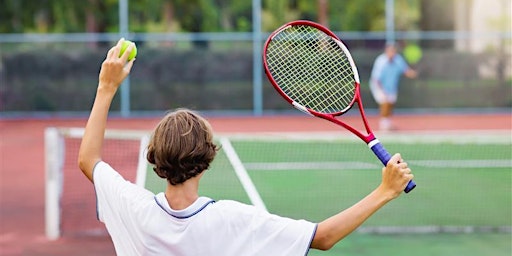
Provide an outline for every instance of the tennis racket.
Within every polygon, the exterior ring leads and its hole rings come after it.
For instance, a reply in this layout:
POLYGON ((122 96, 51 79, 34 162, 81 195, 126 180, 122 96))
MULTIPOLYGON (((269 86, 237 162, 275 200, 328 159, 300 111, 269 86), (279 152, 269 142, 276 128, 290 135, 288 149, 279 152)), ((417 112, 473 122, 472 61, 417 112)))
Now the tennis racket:
MULTIPOLYGON (((307 114, 328 120, 345 128, 364 141, 384 165, 390 160, 391 156, 373 133, 369 126, 364 112, 360 95, 360 85, 358 71, 350 53, 347 48, 335 34, 323 26, 310 21, 300 20, 285 24, 270 35, 264 46, 263 59, 265 72, 272 85, 283 98, 299 110, 307 114), (366 135, 336 117, 346 113, 356 102, 364 124, 366 135)), ((416 187, 415 182, 411 180, 403 191, 407 193, 416 187)))

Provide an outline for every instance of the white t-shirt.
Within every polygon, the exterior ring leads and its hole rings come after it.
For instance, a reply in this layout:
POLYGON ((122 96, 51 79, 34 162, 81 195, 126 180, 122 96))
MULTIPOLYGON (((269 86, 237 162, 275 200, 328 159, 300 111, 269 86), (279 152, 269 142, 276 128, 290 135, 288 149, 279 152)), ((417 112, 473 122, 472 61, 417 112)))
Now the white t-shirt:
POLYGON ((173 210, 168 204, 164 193, 155 194, 126 180, 109 165, 104 162, 100 162, 95 166, 93 176, 97 199, 98 220, 104 222, 113 241, 117 255, 121 256, 130 255, 190 255, 197 256, 204 255, 241 256, 258 255, 302 256, 307 254, 316 230, 316 224, 303 220, 295 220, 274 215, 253 206, 229 200, 215 201, 206 197, 201 197, 189 207, 183 210, 173 210))

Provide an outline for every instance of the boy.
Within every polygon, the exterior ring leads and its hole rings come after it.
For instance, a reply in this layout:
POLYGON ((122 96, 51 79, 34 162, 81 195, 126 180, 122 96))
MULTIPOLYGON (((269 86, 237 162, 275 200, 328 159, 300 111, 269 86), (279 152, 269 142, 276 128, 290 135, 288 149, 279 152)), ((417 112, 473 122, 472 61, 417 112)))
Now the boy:
POLYGON ((80 147, 78 164, 85 176, 94 183, 97 199, 98 220, 104 222, 113 241, 117 255, 306 255, 310 248, 327 250, 358 227, 369 217, 386 203, 399 196, 413 175, 399 154, 394 155, 386 167, 382 169, 382 183, 366 197, 348 209, 317 224, 304 220, 295 220, 271 214, 252 206, 229 200, 216 201, 198 195, 199 182, 204 172, 214 158, 218 148, 214 143, 212 129, 206 120, 192 111, 183 109, 167 114, 156 127, 148 147, 147 158, 158 176, 167 180, 166 191, 156 195, 123 179, 114 169, 101 160, 101 152, 109 107, 118 87, 131 70, 134 60, 126 61, 133 47, 131 46, 119 57, 120 48, 124 40, 122 38, 108 53, 100 72, 96 96, 80 147))

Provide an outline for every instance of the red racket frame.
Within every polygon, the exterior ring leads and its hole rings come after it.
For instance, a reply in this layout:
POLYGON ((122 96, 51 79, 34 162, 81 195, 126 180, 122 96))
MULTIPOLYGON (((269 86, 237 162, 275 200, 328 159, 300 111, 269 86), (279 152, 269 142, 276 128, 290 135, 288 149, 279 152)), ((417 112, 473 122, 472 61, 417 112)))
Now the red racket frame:
MULTIPOLYGON (((364 141, 380 160, 385 167, 391 156, 375 136, 368 123, 364 110, 360 94, 360 82, 357 69, 349 51, 339 38, 331 31, 320 24, 305 20, 297 20, 285 24, 272 33, 270 35, 266 41, 264 46, 263 57, 264 70, 267 77, 274 88, 282 97, 296 108, 304 113, 324 119, 341 126, 350 131, 364 141), (267 63, 267 52, 268 46, 275 36, 283 30, 291 26, 296 26, 298 25, 304 25, 314 27, 335 39, 348 57, 354 72, 355 86, 354 97, 349 105, 341 111, 332 113, 323 113, 315 111, 297 103, 286 94, 280 87, 272 76, 267 63), (352 108, 353 104, 357 103, 359 110, 361 119, 363 120, 364 125, 367 135, 363 134, 358 130, 335 117, 342 115, 352 108)), ((415 182, 411 179, 404 190, 407 193, 416 187, 415 182)))
POLYGON ((314 27, 322 31, 328 35, 341 42, 341 40, 331 31, 325 27, 317 23, 305 20, 298 20, 287 23, 279 28, 270 35, 264 45, 263 60, 265 72, 270 82, 279 94, 288 102, 301 111, 307 114, 322 118, 337 124, 345 128, 360 138, 368 144, 371 141, 375 139, 375 137, 368 123, 363 107, 360 94, 360 88, 359 77, 356 77, 355 88, 355 95, 348 107, 339 112, 331 113, 321 113, 307 108, 297 103, 288 96, 279 86, 275 80, 271 75, 267 63, 267 59, 266 52, 269 44, 278 33, 290 26, 305 25, 314 27), (336 118, 336 116, 340 116, 347 112, 355 103, 357 103, 361 117, 363 121, 367 135, 365 135, 355 128, 336 118))

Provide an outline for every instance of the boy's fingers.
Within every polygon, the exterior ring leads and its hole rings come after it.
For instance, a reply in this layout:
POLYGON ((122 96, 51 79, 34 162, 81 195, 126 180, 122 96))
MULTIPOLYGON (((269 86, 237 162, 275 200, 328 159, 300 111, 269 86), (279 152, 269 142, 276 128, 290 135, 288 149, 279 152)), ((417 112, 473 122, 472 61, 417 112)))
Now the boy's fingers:
POLYGON ((130 60, 127 64, 126 63, 124 70, 125 68, 125 71, 129 73, 134 63, 135 59, 130 60))
POLYGON ((112 57, 118 57, 121 49, 121 47, 124 41, 125 41, 124 38, 121 38, 117 43, 115 47, 111 48, 113 49, 112 55, 114 56, 112 57))
POLYGON ((399 163, 400 159, 401 159, 401 155, 399 153, 395 153, 397 154, 394 154, 391 158, 388 163, 390 163, 394 164, 399 163))
POLYGON ((120 38, 117 43, 116 46, 121 46, 125 40, 124 38, 120 38))
POLYGON ((113 47, 109 50, 107 54, 107 58, 111 58, 114 54, 114 53, 116 46, 113 47))
POLYGON ((122 56, 120 56, 121 59, 124 63, 127 62, 129 56, 134 48, 134 44, 132 43, 129 44, 129 45, 123 53, 122 56))

